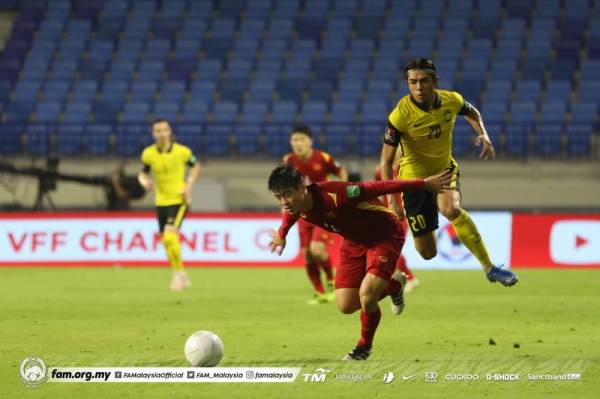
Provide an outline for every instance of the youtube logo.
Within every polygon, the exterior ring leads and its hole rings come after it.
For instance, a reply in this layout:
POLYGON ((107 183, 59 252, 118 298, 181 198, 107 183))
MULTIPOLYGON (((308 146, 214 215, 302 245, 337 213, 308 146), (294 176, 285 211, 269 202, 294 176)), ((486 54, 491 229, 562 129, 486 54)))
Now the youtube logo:
POLYGON ((564 220, 555 222, 552 226, 550 236, 550 254, 551 258, 555 263, 577 265, 600 264, 600 221, 596 220, 564 220))

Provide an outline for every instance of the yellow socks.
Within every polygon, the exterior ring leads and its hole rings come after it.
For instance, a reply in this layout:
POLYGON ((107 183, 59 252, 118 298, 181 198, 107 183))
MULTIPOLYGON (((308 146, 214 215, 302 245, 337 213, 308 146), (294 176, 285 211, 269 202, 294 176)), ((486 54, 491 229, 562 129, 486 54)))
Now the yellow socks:
POLYGON ((466 211, 462 210, 460 216, 451 221, 457 235, 460 240, 478 260, 487 272, 493 265, 490 260, 488 252, 475 224, 466 211))
POLYGON ((168 260, 174 271, 181 272, 183 271, 183 264, 181 254, 181 247, 180 243, 179 234, 175 232, 171 231, 165 231, 162 236, 162 241, 165 247, 166 252, 168 260))

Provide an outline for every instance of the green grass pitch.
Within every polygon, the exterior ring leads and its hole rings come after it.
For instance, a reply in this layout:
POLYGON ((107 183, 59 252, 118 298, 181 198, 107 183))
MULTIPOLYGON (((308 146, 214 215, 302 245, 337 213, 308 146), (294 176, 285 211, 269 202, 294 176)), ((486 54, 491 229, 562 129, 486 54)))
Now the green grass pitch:
POLYGON ((306 306, 310 287, 302 269, 243 268, 191 268, 192 288, 183 293, 168 292, 169 270, 153 268, 0 268, 0 398, 106 398, 110 397, 277 398, 388 398, 483 398, 593 398, 600 392, 600 307, 599 270, 518 270, 521 282, 513 289, 489 284, 480 271, 418 271, 422 285, 407 297, 407 308, 402 316, 391 316, 387 297, 382 303, 383 315, 371 357, 367 362, 348 364, 338 360, 353 347, 359 334, 358 314, 344 316, 332 305, 306 306), (280 366, 303 367, 298 380, 290 384, 206 383, 133 383, 44 383, 35 391, 21 383, 18 368, 24 357, 41 356, 49 366, 170 366, 187 366, 182 352, 186 336, 199 329, 213 330, 223 339, 226 353, 220 366, 280 366), (581 382, 526 381, 529 373, 561 373, 565 372, 582 373, 581 382), (520 373, 520 382, 485 382, 486 373, 520 373), (324 382, 304 382, 303 374, 320 367, 332 369, 324 382), (474 382, 445 381, 447 373, 479 373, 481 380, 474 382), (359 373, 374 379, 359 382, 336 380, 336 375, 359 373), (437 371, 438 383, 425 382, 424 372, 437 371), (389 384, 382 383, 383 374, 392 370, 397 378, 389 384), (402 376, 416 375, 405 382, 402 376))

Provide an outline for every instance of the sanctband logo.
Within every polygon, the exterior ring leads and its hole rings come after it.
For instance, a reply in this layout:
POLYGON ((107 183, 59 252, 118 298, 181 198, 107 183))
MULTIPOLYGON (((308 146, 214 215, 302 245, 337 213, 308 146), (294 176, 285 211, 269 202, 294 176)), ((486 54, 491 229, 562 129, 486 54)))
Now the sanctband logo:
POLYGON ((303 374, 304 378, 304 382, 324 382, 327 376, 327 374, 332 370, 328 369, 322 368, 316 368, 313 373, 307 373, 303 374))
POLYGON ((39 387, 46 379, 46 373, 47 369, 43 359, 39 358, 30 357, 23 360, 20 366, 20 372, 21 378, 24 384, 30 388, 35 389, 39 387))

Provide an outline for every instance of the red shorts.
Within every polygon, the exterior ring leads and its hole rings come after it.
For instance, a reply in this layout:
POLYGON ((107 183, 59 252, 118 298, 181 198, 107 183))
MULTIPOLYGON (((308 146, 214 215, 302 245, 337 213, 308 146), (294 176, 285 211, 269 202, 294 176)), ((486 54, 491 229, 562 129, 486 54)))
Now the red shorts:
POLYGON ((333 239, 330 233, 325 230, 306 221, 302 219, 298 219, 298 226, 300 238, 300 248, 308 248, 311 242, 320 242, 328 246, 333 243, 333 239))
POLYGON ((336 270, 334 288, 359 288, 364 278, 367 273, 373 274, 387 281, 390 279, 395 270, 397 260, 400 255, 402 247, 404 243, 404 236, 390 238, 379 242, 373 245, 366 245, 357 243, 352 241, 344 240, 340 250, 340 263, 336 270))

